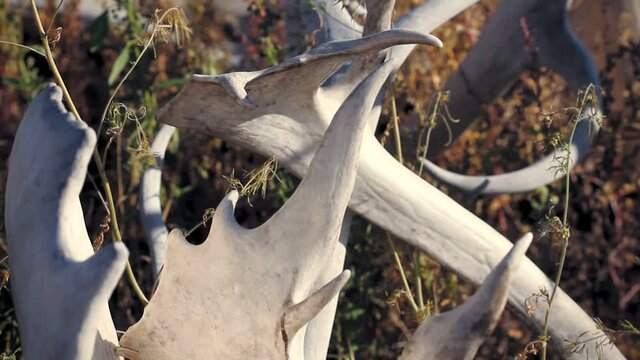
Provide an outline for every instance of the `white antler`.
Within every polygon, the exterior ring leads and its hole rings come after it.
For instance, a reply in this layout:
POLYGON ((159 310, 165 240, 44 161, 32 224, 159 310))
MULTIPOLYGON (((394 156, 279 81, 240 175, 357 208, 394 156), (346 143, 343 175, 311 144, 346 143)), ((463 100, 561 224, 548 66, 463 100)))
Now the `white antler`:
POLYGON ((492 333, 499 320, 507 301, 508 289, 516 271, 525 257, 525 253, 532 241, 532 234, 528 233, 519 240, 504 258, 491 272, 487 278, 473 296, 462 305, 455 309, 445 313, 432 316, 416 330, 399 360, 469 360, 473 359, 482 342, 492 333))
MULTIPOLYGON (((219 137, 267 156, 275 156, 284 165, 303 178, 306 173, 308 165, 330 120, 343 102, 343 91, 332 91, 336 83, 327 88, 319 87, 343 62, 357 55, 381 49, 409 33, 393 30, 356 40, 322 45, 313 51, 263 71, 209 76, 196 75, 174 99, 160 111, 160 120, 175 126, 207 131, 219 137)), ((423 250, 442 264, 453 269, 465 278, 479 285, 510 249, 512 244, 484 222, 401 165, 381 147, 370 131, 363 141, 357 180, 350 204, 351 209, 423 250)), ((555 310, 551 313, 550 330, 554 339, 575 338, 585 331, 598 331, 590 317, 563 292, 559 291, 554 303, 555 310)), ((514 285, 509 294, 510 303, 524 313, 524 299, 541 286, 552 287, 552 282, 530 260, 525 260, 514 279, 514 285)), ((606 349, 610 358, 623 358, 616 348, 606 349)), ((544 319, 534 318, 540 324, 544 319)))
POLYGON ((355 181, 360 148, 367 123, 366 116, 376 97, 369 95, 387 79, 391 68, 388 63, 383 65, 358 87, 335 115, 310 165, 308 173, 288 202, 264 224, 253 230, 243 229, 235 220, 234 211, 237 193, 233 192, 220 203, 213 218, 209 236, 202 245, 194 246, 186 242, 178 230, 170 233, 165 267, 156 292, 148 305, 140 322, 130 328, 121 339, 121 353, 131 359, 152 359, 156 360, 182 358, 197 359, 305 359, 304 327, 333 299, 349 277, 349 272, 326 271, 334 267, 336 253, 344 253, 338 240, 342 222, 355 181), (309 216, 309 207, 314 208, 313 216, 309 216))
MULTIPOLYGON (((449 107, 453 116, 462 120, 451 126, 454 138, 460 135, 483 111, 483 106, 503 94, 529 66, 545 66, 562 76, 573 90, 577 91, 590 84, 599 85, 599 79, 596 67, 586 48, 573 32, 568 21, 566 1, 554 0, 502 0, 495 13, 488 22, 477 44, 473 47, 460 67, 447 81, 445 88, 450 90, 449 107)), ((554 181, 556 177, 554 166, 556 157, 566 157, 566 154, 550 154, 535 164, 515 172, 488 176, 467 176, 449 172, 428 161, 424 161, 427 170, 440 181, 466 191, 483 194, 526 192, 554 181)), ((601 116, 600 109, 591 105, 584 107, 579 117, 584 118, 578 125, 570 150, 572 167, 588 153, 591 142, 599 131, 598 120, 601 116)), ((431 148, 438 152, 448 138, 443 126, 432 135, 431 148)))
POLYGON ((49 85, 40 93, 29 107, 18 129, 11 155, 5 205, 7 237, 10 248, 10 260, 12 294, 18 319, 24 356, 28 359, 52 359, 97 360, 116 359, 115 346, 117 339, 107 302, 123 271, 128 252, 125 246, 119 243, 108 245, 94 255, 86 229, 78 196, 83 186, 88 163, 96 141, 94 132, 67 112, 61 102, 62 91, 54 85, 49 85))

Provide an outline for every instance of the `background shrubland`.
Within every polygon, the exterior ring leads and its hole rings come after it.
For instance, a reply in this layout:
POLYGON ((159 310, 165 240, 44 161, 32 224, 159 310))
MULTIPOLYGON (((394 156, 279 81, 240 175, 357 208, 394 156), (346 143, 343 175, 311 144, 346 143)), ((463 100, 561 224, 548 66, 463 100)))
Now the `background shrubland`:
MULTIPOLYGON (((572 172, 569 220, 573 230, 561 286, 589 313, 601 319, 603 324, 616 330, 622 320, 640 324, 640 46, 633 31, 625 27, 625 14, 594 0, 575 1, 575 28, 596 56, 603 82, 606 122, 586 160, 572 172)), ((170 99, 193 73, 212 74, 235 70, 253 70, 276 64, 288 56, 278 1, 259 0, 247 2, 241 19, 217 9, 211 2, 191 0, 182 5, 192 31, 191 40, 177 47, 171 37, 157 39, 116 96, 117 111, 110 111, 98 141, 101 148, 111 141, 105 164, 115 194, 122 237, 130 250, 133 269, 146 294, 153 290, 149 254, 139 216, 137 191, 142 171, 150 164, 149 144, 157 127, 157 108, 170 99)), ((395 359, 404 339, 417 325, 417 319, 407 301, 386 232, 357 217, 353 225, 346 265, 355 274, 341 295, 329 357, 340 359, 395 359)), ((61 34, 54 50, 59 67, 81 116, 95 128, 113 87, 140 52, 148 34, 146 21, 157 10, 172 7, 171 1, 117 0, 117 6, 94 19, 82 19, 78 1, 66 0, 51 32, 61 34)), ((561 78, 544 69, 531 69, 501 99, 490 105, 470 130, 434 160, 454 171, 472 174, 491 173, 519 168, 543 156, 545 140, 568 125, 558 120, 548 127, 540 121, 539 113, 574 104, 576 95, 569 92, 561 78)), ((199 132, 180 131, 169 148, 163 173, 164 214, 170 228, 192 229, 225 194, 233 177, 245 184, 249 172, 262 166, 266 159, 199 132)), ((416 150, 420 131, 431 110, 437 92, 477 39, 496 1, 481 1, 435 32, 446 43, 443 50, 418 49, 402 69, 393 85, 405 165, 417 171, 416 150)), ((554 273, 561 249, 548 233, 545 221, 554 211, 559 213, 563 186, 560 181, 527 194, 475 197, 442 187, 444 191, 512 240, 527 230, 537 235, 528 256, 550 275, 554 273)), ((0 44, 0 203, 4 196, 9 154, 16 129, 28 103, 52 76, 44 59, 24 49, 0 44)), ((410 281, 416 276, 414 262, 419 260, 424 294, 432 314, 460 305, 474 288, 424 255, 417 256, 408 246, 393 240, 410 281)), ((299 181, 279 167, 267 183, 264 198, 260 192, 240 203, 236 215, 242 224, 253 228, 269 217, 291 194, 299 181)), ((10 274, 0 205, 0 354, 20 358, 20 343, 9 290, 10 274)), ((507 310, 494 335, 484 344, 477 357, 484 359, 511 358, 538 336, 507 310)), ((37 45, 38 37, 25 1, 14 4, 0 0, 0 40, 37 45)), ((81 196, 87 227, 96 247, 109 240, 106 213, 94 185, 88 180, 81 196)), ((140 318, 143 308, 124 279, 115 291, 110 304, 117 329, 123 330, 140 318)), ((390 126, 392 109, 389 97, 377 133, 392 153, 397 150, 390 126)), ((629 359, 640 359, 640 348, 631 335, 619 334, 617 344, 629 359)), ((50 23, 58 2, 51 0, 40 11, 45 25, 50 23)), ((397 0, 396 17, 411 8, 418 1, 397 0)), ((187 238, 195 243, 205 238, 207 227, 199 226, 187 238)), ((90 177, 99 180, 94 164, 89 169, 90 177)))

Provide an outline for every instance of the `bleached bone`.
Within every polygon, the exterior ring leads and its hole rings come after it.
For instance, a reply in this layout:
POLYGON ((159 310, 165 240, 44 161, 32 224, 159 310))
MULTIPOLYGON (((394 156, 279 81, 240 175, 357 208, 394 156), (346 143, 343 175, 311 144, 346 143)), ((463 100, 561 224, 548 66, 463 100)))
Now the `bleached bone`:
POLYGON ((462 305, 448 312, 430 317, 425 323, 421 324, 412 336, 399 360, 469 360, 473 359, 479 347, 493 331, 499 320, 507 301, 508 289, 516 271, 525 257, 525 253, 532 241, 532 234, 528 233, 519 240, 496 267, 492 271, 475 294, 462 305))
MULTIPOLYGON (((235 73, 213 76, 195 75, 177 96, 161 109, 159 116, 161 121, 178 127, 205 131, 245 148, 270 157, 274 156, 285 166, 301 177, 305 175, 310 161, 330 120, 342 103, 342 96, 319 86, 341 63, 356 55, 381 48, 383 40, 402 33, 391 31, 361 39, 344 42, 324 44, 311 52, 289 60, 275 67, 260 71, 235 73)), ((512 244, 487 224, 397 162, 374 138, 369 130, 363 141, 357 181, 350 203, 351 209, 424 251, 437 261, 478 286, 510 249, 512 244)), ((574 339, 585 331, 598 331, 592 319, 561 290, 557 293, 550 319, 550 331, 553 339, 574 339)), ((509 302, 524 315, 524 300, 541 286, 550 289, 554 284, 527 258, 514 276, 513 286, 509 292, 509 302)), ((616 348, 607 348, 605 355, 612 359, 624 358, 616 348)), ((544 321, 539 314, 534 321, 540 324, 544 321)), ((391 65, 398 64, 391 58, 391 65)))
MULTIPOLYGON (((471 50, 460 67, 447 81, 445 88, 451 91, 449 107, 453 116, 462 120, 451 125, 454 138, 460 135, 484 110, 483 106, 504 94, 529 66, 546 66, 563 77, 574 92, 589 84, 600 85, 596 67, 588 51, 572 30, 568 20, 566 1, 554 0, 502 0, 487 24, 478 42, 471 50)), ((466 176, 447 171, 428 161, 423 161, 427 170, 440 181, 465 191, 484 194, 527 192, 556 180, 555 156, 566 157, 565 151, 561 153, 548 155, 536 163, 520 170, 499 175, 483 176, 466 176)), ((579 116, 587 119, 579 124, 571 146, 571 168, 588 153, 591 143, 599 129, 597 118, 601 117, 600 110, 588 105, 579 116)), ((445 127, 440 125, 434 133, 429 147, 437 153, 448 139, 445 127)))
MULTIPOLYGON (((374 96, 365 97, 381 85, 389 75, 390 65, 384 64, 360 85, 338 111, 327 130, 303 180, 288 202, 264 224, 252 230, 242 228, 235 220, 234 209, 239 194, 233 192, 223 199, 214 215, 209 235, 204 243, 196 246, 188 243, 179 231, 171 232, 168 239, 167 260, 157 290, 144 312, 142 319, 122 336, 120 353, 133 360, 152 359, 157 360, 183 358, 192 359, 305 359, 304 325, 316 315, 334 298, 349 276, 348 271, 337 277, 341 270, 328 275, 326 269, 333 267, 335 255, 344 251, 338 241, 342 222, 355 181, 360 148, 367 123, 366 115, 373 104, 374 96), (313 216, 309 216, 309 207, 314 207, 313 216), (327 276, 336 280, 326 281, 327 276)), ((424 42, 427 37, 417 39, 424 42)))
POLYGON ((349 13, 349 11, 344 7, 344 3, 330 0, 312 0, 308 1, 290 0, 284 0, 282 4, 282 10, 284 15, 285 25, 285 40, 288 48, 291 55, 296 55, 300 53, 302 48, 308 43, 311 38, 315 39, 315 43, 323 43, 336 40, 343 40, 359 38, 362 34, 362 28, 349 13))
MULTIPOLYGON (((426 34, 434 30, 471 5, 475 4, 479 0, 460 0, 456 1, 442 0, 432 0, 418 6, 402 17, 394 24, 394 28, 426 34)), ((367 67, 356 67, 335 73, 323 86, 327 91, 332 91, 332 97, 339 102, 346 98, 362 79, 367 76, 371 69, 367 67), (345 79, 341 79, 348 70, 350 75, 345 79)), ((397 71, 407 58, 416 45, 407 45, 393 46, 390 50, 390 58, 393 64, 393 73, 397 71)), ((375 130, 381 111, 381 104, 386 92, 386 88, 382 88, 378 96, 378 100, 369 117, 371 128, 375 130)), ((376 27, 381 30, 387 29, 382 23, 367 20, 376 25, 372 26, 371 33, 375 32, 376 27)), ((383 3, 389 0, 372 0, 373 3, 383 3)), ((384 19, 385 15, 379 18, 384 19)))
MULTIPOLYGON (((338 2, 330 0, 310 0, 308 4, 301 4, 300 11, 307 11, 301 6, 307 6, 316 11, 320 19, 320 23, 308 23, 310 29, 318 29, 316 36, 316 41, 320 44, 337 40, 349 40, 358 38, 362 36, 362 26, 358 24, 345 7, 342 2, 338 2)), ((310 19, 307 15, 306 19, 310 19)))
MULTIPOLYGON (((151 168, 152 173, 150 181, 145 181, 146 175, 143 179, 142 189, 148 188, 145 194, 157 194, 150 197, 141 193, 142 199, 150 199, 142 203, 142 214, 146 229, 147 240, 150 244, 154 273, 158 272, 164 262, 164 249, 166 238, 166 229, 161 216, 160 195, 160 174, 151 168)), ((322 19, 323 28, 317 39, 320 43, 333 39, 355 38, 364 30, 353 21, 340 2, 318 0, 311 3, 316 8, 322 19)), ((399 25, 411 29, 427 32, 438 26, 477 0, 465 0, 450 4, 440 0, 430 2, 415 9, 400 20, 399 25), (421 21, 420 17, 428 16, 429 21, 421 21)), ((315 342, 326 343, 331 335, 324 330, 333 322, 335 301, 310 324, 307 336, 309 343, 305 347, 306 359, 324 359, 323 346, 316 346, 315 342), (325 335, 320 336, 313 330, 317 327, 325 335)), ((314 23, 305 2, 286 1, 283 5, 287 10, 286 18, 293 20, 293 24, 287 24, 288 30, 289 44, 297 44, 295 38, 300 36, 299 29, 291 31, 291 27, 302 22, 307 30, 317 28, 320 23, 314 23)), ((384 0, 379 2, 368 0, 368 6, 373 9, 373 16, 367 16, 367 34, 388 29, 393 2, 384 0)), ((350 82, 342 81, 349 84, 340 96, 346 96, 372 69, 376 64, 371 59, 359 61, 359 74, 352 70, 350 82)), ((372 132, 375 127, 380 113, 380 103, 384 94, 384 89, 376 100, 376 105, 369 115, 372 132)), ((395 72, 414 45, 403 45, 397 55, 403 59, 390 58, 395 72)), ((351 214, 345 216, 341 243, 346 245, 351 214)), ((334 268, 342 268, 344 255, 336 257, 334 268)), ((154 153, 163 151, 159 142, 158 147, 154 146, 154 153)))
POLYGON ((150 148, 156 162, 144 172, 140 186, 140 197, 141 217, 150 250, 152 262, 152 268, 155 276, 159 273, 164 262, 168 232, 162 216, 161 197, 160 199, 161 192, 162 168, 164 161, 165 152, 175 131, 174 127, 162 124, 150 148))
POLYGON ((35 99, 28 109, 18 129, 12 150, 7 183, 5 206, 7 238, 10 250, 11 285, 24 355, 28 359, 55 359, 94 360, 117 359, 114 350, 117 339, 107 302, 123 271, 128 252, 122 243, 107 245, 95 255, 86 230, 79 198, 96 138, 94 132, 67 112, 61 102, 62 91, 51 83, 35 99))

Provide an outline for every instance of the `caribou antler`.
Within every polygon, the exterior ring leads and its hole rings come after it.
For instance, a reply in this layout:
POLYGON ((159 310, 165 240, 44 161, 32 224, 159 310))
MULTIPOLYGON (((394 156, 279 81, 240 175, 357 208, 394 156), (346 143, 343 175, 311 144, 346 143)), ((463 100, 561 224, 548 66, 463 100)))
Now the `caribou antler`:
POLYGON ((5 206, 7 238, 10 249, 11 287, 19 326, 24 356, 28 359, 57 359, 96 360, 117 359, 114 350, 117 339, 107 302, 123 271, 128 252, 122 243, 108 245, 94 255, 86 229, 78 196, 83 186, 88 163, 96 141, 94 132, 67 112, 61 102, 62 91, 52 83, 40 93, 29 107, 18 129, 12 150, 8 177, 5 206))
MULTIPOLYGON (((599 79, 596 67, 586 48, 573 32, 568 21, 566 1, 530 0, 503 0, 487 24, 477 44, 473 47, 460 67, 447 81, 445 88, 451 92, 449 106, 453 117, 463 120, 450 126, 454 137, 459 136, 483 111, 483 106, 503 94, 529 66, 546 66, 563 77, 575 92, 590 84, 599 85, 599 79)), ((526 192, 554 181, 556 173, 553 165, 555 157, 567 157, 563 150, 560 154, 551 154, 531 166, 514 172, 489 176, 465 176, 446 171, 427 160, 423 160, 426 169, 439 180, 462 190, 482 194, 526 192)), ((597 119, 601 117, 600 109, 590 105, 583 108, 578 116, 586 120, 579 123, 570 148, 571 168, 588 153, 591 142, 597 134, 600 126, 597 119)), ((443 126, 432 135, 431 147, 437 153, 448 139, 443 126)))
POLYGON ((516 271, 525 257, 525 253, 532 241, 532 234, 528 233, 518 241, 500 263, 496 266, 473 296, 462 305, 451 311, 431 317, 416 330, 399 360, 471 360, 484 340, 492 333, 499 320, 507 301, 508 289, 516 271))
MULTIPOLYGON (((278 66, 260 71, 210 76, 195 75, 177 96, 160 110, 160 120, 175 126, 206 131, 231 142, 267 156, 273 156, 299 176, 304 178, 309 163, 330 120, 343 102, 343 91, 335 92, 333 83, 329 88, 319 87, 342 63, 356 56, 381 49, 395 42, 407 40, 415 34, 394 30, 355 40, 323 44, 311 52, 285 62, 278 66)), ((510 242, 481 220, 407 169, 386 152, 369 130, 363 141, 357 180, 350 204, 351 209, 424 251, 441 263, 478 286, 512 246, 510 242)), ((556 339, 575 338, 585 331, 598 331, 592 319, 562 291, 558 291, 549 322, 552 336, 556 339)), ((541 285, 552 289, 553 283, 530 261, 526 259, 514 277, 514 284, 509 293, 509 302, 524 314, 524 300, 541 285)), ((610 358, 623 358, 616 348, 606 349, 610 358)), ((539 315, 534 319, 539 325, 544 321, 539 315)), ((421 42, 436 43, 433 39, 424 38, 421 42)), ((391 59, 391 66, 398 62, 391 59)))
MULTIPOLYGON (((234 210, 238 195, 234 191, 222 201, 215 212, 208 238, 202 245, 194 246, 186 242, 179 231, 173 231, 169 237, 166 263, 157 291, 146 308, 142 319, 122 336, 120 353, 132 359, 173 359, 177 357, 195 359, 306 359, 304 332, 306 324, 331 302, 349 277, 348 271, 339 276, 341 266, 335 269, 336 254, 345 252, 338 240, 342 221, 355 181, 360 148, 367 123, 366 116, 376 97, 368 95, 386 80, 390 71, 390 64, 384 64, 356 89, 352 95, 337 112, 310 164, 308 173, 288 202, 265 223, 256 229, 244 229, 235 221, 234 210), (309 216, 309 206, 315 209, 313 216, 309 216)), ((327 344, 318 344, 326 354, 327 344)))

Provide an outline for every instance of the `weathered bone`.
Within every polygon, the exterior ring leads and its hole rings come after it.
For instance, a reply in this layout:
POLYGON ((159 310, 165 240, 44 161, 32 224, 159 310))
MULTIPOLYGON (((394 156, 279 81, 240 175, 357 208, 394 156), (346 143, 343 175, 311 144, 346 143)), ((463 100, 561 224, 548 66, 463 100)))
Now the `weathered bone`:
MULTIPOLYGON (((147 232, 147 239, 150 244, 155 273, 159 270, 164 262, 164 249, 166 238, 166 227, 162 221, 159 195, 160 191, 160 174, 152 167, 149 182, 144 175, 142 186, 146 194, 157 194, 150 196, 141 193, 142 199, 149 199, 142 204, 142 214, 147 232)), ((359 37, 363 30, 353 20, 339 2, 318 0, 313 2, 322 20, 322 28, 317 40, 321 43, 334 39, 349 39, 359 37)), ((444 22, 477 0, 471 1, 467 0, 453 4, 438 0, 418 7, 399 22, 404 27, 427 32, 444 22), (420 21, 421 16, 429 16, 429 22, 420 21)), ((306 336, 309 344, 305 344, 305 356, 307 360, 324 359, 326 352, 321 344, 328 343, 330 335, 327 324, 332 324, 336 305, 334 301, 310 324, 306 336)), ((388 29, 393 2, 385 0, 378 2, 370 0, 368 5, 373 9, 373 15, 367 18, 367 32, 373 33, 388 29)), ((307 4, 286 1, 283 5, 287 10, 287 18, 292 18, 294 23, 304 22, 307 29, 317 28, 320 24, 313 22, 313 17, 309 15, 307 4)), ((347 89, 341 92, 343 97, 348 95, 345 91, 351 92, 373 68, 377 64, 369 59, 363 66, 358 67, 359 73, 351 71, 352 78, 347 89)), ((378 121, 384 89, 377 99, 376 105, 368 116, 372 132, 378 121)), ((340 243, 346 244, 351 216, 349 211, 345 217, 340 243)), ((344 253, 336 256, 333 266, 328 269, 329 273, 334 273, 336 269, 341 268, 344 260, 344 253)), ((291 24, 287 24, 290 45, 297 44, 296 39, 299 35, 299 29, 290 30, 291 24)), ((398 54, 404 61, 413 45, 404 45, 402 51, 398 54)), ((392 58, 393 71, 397 70, 402 62, 396 58, 392 58)), ((154 141, 154 154, 163 152, 159 142, 157 148, 154 141)), ((345 98, 341 97, 340 102, 345 98)))
POLYGON ((308 173, 288 202, 265 223, 256 229, 244 229, 237 223, 233 214, 238 195, 234 191, 221 202, 214 215, 209 236, 202 245, 195 246, 186 242, 179 231, 171 232, 168 239, 167 260, 157 291, 146 308, 142 319, 125 333, 121 340, 121 353, 133 360, 186 358, 195 359, 304 359, 304 325, 324 307, 346 281, 349 273, 345 272, 327 285, 317 284, 328 275, 326 269, 333 267, 336 253, 344 252, 338 241, 341 225, 354 184, 362 139, 366 126, 366 114, 373 105, 374 97, 370 96, 364 103, 356 102, 382 84, 389 75, 390 66, 385 64, 360 85, 335 115, 310 165, 308 173), (313 216, 307 216, 310 205, 315 208, 313 216))
MULTIPOLYGON (((337 94, 319 86, 341 63, 349 59, 346 49, 351 49, 349 54, 358 55, 359 41, 368 41, 367 50, 373 51, 384 46, 377 43, 384 37, 391 37, 392 31, 349 42, 328 43, 311 52, 272 68, 250 73, 234 73, 217 76, 196 75, 174 99, 159 112, 161 121, 180 127, 206 131, 243 147, 268 156, 273 156, 299 176, 304 177, 309 163, 331 118, 342 102, 342 93, 337 94)), ((368 219, 418 247, 439 262, 478 286, 510 249, 512 244, 484 222, 401 165, 384 150, 370 131, 363 141, 357 181, 349 207, 368 219)), ((598 331, 592 319, 561 290, 557 293, 550 319, 550 331, 554 339, 574 339, 585 331, 598 331)), ((517 273, 509 293, 509 302, 524 314, 524 300, 541 286, 551 288, 554 284, 530 261, 526 259, 517 273)), ((606 348, 606 355, 613 359, 623 357, 616 348, 606 348)), ((534 320, 540 325, 544 321, 539 314, 534 320)), ((390 59, 391 66, 398 63, 390 59)))
MULTIPOLYGON (((415 8, 401 18, 394 24, 394 28, 427 34, 446 22, 469 6, 474 4, 479 0, 460 0, 456 1, 442 0, 431 0, 415 8)), ((372 68, 360 66, 335 73, 323 86, 326 91, 330 91, 335 101, 342 102, 368 73, 372 68), (348 71, 349 77, 343 78, 348 71)), ((393 74, 397 71, 407 58, 416 45, 401 45, 390 48, 390 58, 393 64, 393 74)), ((386 88, 382 88, 378 96, 378 100, 369 117, 370 126, 374 130, 378 122, 381 110, 381 104, 386 92, 386 88)), ((372 23, 371 31, 378 29, 382 30, 386 28, 386 23, 368 19, 372 23)), ((379 9, 384 11, 384 7, 376 4, 379 9)), ((386 19, 384 13, 379 19, 386 19)), ((383 2, 389 0, 377 0, 383 2)))
POLYGON ((291 306, 286 310, 283 319, 283 329, 286 334, 293 335, 297 333, 302 327, 306 325, 319 314, 322 309, 335 297, 348 281, 350 276, 350 270, 345 270, 340 275, 306 299, 299 303, 291 306))
MULTIPOLYGON (((337 40, 350 40, 362 37, 362 28, 349 13, 342 3, 330 0, 311 0, 308 4, 312 9, 316 10, 321 22, 317 24, 309 24, 310 27, 318 29, 318 33, 315 40, 320 44, 337 40)), ((304 3, 300 6, 307 6, 304 3)))
POLYGON ((528 233, 519 240, 504 258, 491 272, 487 278, 473 296, 462 305, 448 312, 430 317, 426 322, 420 325, 413 335, 399 360, 469 360, 473 359, 478 349, 483 342, 493 331, 499 320, 507 301, 508 289, 516 271, 525 257, 525 253, 532 241, 532 234, 528 233))
POLYGON ((308 42, 309 38, 314 38, 315 42, 319 44, 336 40, 347 40, 361 37, 362 33, 362 28, 349 13, 342 2, 338 2, 330 0, 312 0, 308 1, 290 0, 284 0, 282 4, 282 9, 284 14, 285 26, 285 39, 288 49, 292 56, 299 55, 300 51, 308 42))
POLYGON ((159 273, 164 262, 168 232, 164 221, 162 217, 162 210, 160 197, 161 193, 162 168, 164 161, 165 152, 175 131, 174 127, 167 125, 162 125, 152 143, 151 150, 155 160, 155 164, 148 168, 143 175, 140 186, 140 207, 142 221, 151 253, 152 267, 155 276, 159 273))
POLYGON ((107 302, 123 272, 128 252, 125 246, 119 243, 108 245, 94 255, 86 229, 78 196, 83 186, 88 164, 96 140, 94 132, 67 112, 61 102, 62 91, 52 83, 40 93, 29 107, 18 129, 11 154, 5 203, 7 239, 10 247, 11 286, 20 332, 24 356, 28 359, 59 359, 96 360, 117 359, 114 350, 117 339, 107 302))
MULTIPOLYGON (((463 121, 450 125, 454 138, 458 136, 483 112, 483 106, 503 94, 529 66, 546 66, 563 77, 574 91, 590 84, 599 85, 599 79, 596 67, 588 51, 572 30, 568 20, 566 1, 530 0, 503 0, 487 24, 477 44, 473 47, 460 67, 447 81, 445 88, 451 91, 449 107, 453 116, 463 121)), ((424 161, 427 170, 440 181, 466 191, 483 194, 526 192, 555 181, 554 154, 550 154, 535 164, 517 171, 494 176, 465 176, 446 171, 428 161, 424 161)), ((596 118, 600 117, 600 109, 586 107, 580 116, 589 119, 579 124, 571 146, 571 168, 588 153, 592 139, 596 136, 599 128, 596 118)), ((430 145, 432 154, 438 153, 448 139, 445 127, 441 126, 434 131, 430 145)), ((567 154, 556 154, 562 158, 567 154)))

